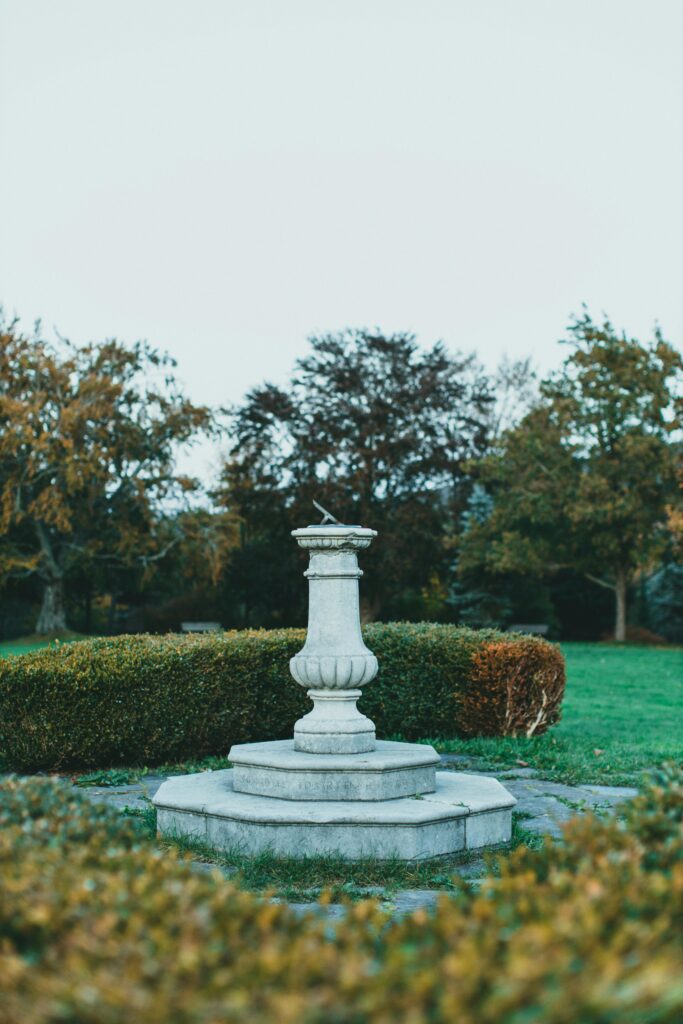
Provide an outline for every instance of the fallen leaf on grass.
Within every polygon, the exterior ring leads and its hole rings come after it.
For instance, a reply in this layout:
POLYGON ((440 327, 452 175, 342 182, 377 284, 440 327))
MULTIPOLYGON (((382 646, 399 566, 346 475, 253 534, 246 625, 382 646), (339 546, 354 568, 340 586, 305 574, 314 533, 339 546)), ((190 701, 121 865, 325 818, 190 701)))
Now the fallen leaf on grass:
POLYGON ((593 752, 595 756, 599 756, 605 753, 605 749, 595 748, 593 752))

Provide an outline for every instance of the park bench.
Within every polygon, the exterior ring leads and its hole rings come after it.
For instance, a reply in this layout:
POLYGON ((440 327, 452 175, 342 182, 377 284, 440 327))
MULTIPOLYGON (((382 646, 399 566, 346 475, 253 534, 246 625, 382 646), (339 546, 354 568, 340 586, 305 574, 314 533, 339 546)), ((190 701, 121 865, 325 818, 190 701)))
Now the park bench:
POLYGON ((220 623, 216 622, 181 622, 181 633, 209 633, 222 631, 222 627, 220 623))
POLYGON ((507 631, 541 636, 546 636, 549 630, 549 624, 515 624, 508 626, 507 631))

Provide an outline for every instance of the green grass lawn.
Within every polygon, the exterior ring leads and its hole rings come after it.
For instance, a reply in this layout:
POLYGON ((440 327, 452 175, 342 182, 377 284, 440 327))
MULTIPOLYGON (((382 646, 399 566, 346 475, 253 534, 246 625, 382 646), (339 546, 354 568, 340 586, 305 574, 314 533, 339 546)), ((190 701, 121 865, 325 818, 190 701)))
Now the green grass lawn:
POLYGON ((51 639, 47 639, 36 635, 25 637, 10 641, 0 643, 0 657, 21 655, 61 643, 68 643, 87 638, 80 634, 74 633, 69 633, 51 639))
POLYGON ((561 646, 567 662, 568 682, 561 723, 544 736, 530 739, 490 739, 456 740, 437 743, 439 749, 465 754, 471 759, 471 766, 480 768, 484 766, 514 768, 521 761, 538 770, 543 777, 571 783, 631 784, 638 781, 643 771, 664 760, 683 758, 683 647, 644 647, 586 643, 566 643, 561 646))

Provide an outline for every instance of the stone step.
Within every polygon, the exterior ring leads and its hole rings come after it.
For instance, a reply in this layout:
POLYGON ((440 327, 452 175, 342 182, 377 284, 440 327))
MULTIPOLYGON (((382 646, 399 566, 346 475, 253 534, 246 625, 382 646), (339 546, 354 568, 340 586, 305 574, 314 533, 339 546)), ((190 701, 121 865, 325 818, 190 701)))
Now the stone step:
POLYGON ((434 791, 436 767, 440 762, 439 754, 429 745, 379 741, 372 752, 353 754, 314 754, 295 750, 293 739, 233 746, 228 757, 234 767, 233 787, 236 792, 288 800, 379 801, 423 795, 434 791))
POLYGON ((268 851, 277 856, 299 857, 331 854, 354 860, 370 857, 382 859, 425 859, 509 841, 511 833, 511 812, 516 800, 494 779, 451 772, 436 772, 436 791, 417 797, 378 801, 288 800, 235 792, 233 769, 172 778, 162 785, 154 798, 159 831, 165 835, 194 837, 215 848, 254 855, 268 851))

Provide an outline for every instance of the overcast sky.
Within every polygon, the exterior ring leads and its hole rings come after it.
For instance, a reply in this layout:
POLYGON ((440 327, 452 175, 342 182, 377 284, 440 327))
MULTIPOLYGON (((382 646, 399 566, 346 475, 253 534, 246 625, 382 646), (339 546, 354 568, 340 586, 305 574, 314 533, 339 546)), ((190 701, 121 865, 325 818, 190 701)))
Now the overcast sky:
POLYGON ((136 0, 0 0, 0 301, 29 324, 37 317, 77 342, 114 336, 129 341, 142 337, 173 354, 192 398, 213 404, 234 401, 265 378, 281 381, 313 332, 363 325, 415 331, 424 343, 442 339, 454 349, 475 350, 490 367, 503 355, 534 355, 542 369, 558 363, 557 339, 582 300, 637 335, 646 335, 656 318, 674 343, 683 342, 683 2, 676 0, 136 0))

